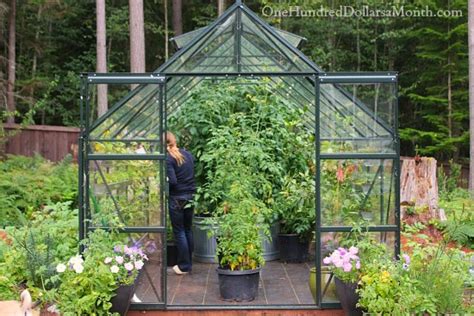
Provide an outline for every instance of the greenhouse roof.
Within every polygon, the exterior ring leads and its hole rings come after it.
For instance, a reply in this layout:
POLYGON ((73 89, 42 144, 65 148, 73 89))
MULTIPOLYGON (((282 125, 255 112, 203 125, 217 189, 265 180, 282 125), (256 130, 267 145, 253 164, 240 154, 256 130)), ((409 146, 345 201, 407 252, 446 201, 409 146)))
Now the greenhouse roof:
MULTIPOLYGON (((272 27, 248 8, 244 3, 237 1, 215 21, 205 27, 183 34, 172 39, 179 50, 171 58, 156 70, 153 74, 167 76, 166 89, 166 108, 168 116, 178 115, 180 106, 189 100, 193 91, 205 81, 234 80, 238 77, 246 79, 250 82, 259 83, 262 78, 266 78, 265 83, 271 86, 272 92, 286 99, 292 104, 305 110, 305 125, 314 130, 316 101, 315 79, 318 74, 324 74, 323 70, 297 49, 304 38, 272 27)), ((390 138, 393 134, 393 122, 388 121, 389 115, 382 117, 377 111, 377 105, 371 106, 358 99, 357 88, 333 84, 322 84, 320 88, 321 138, 390 138)), ((114 121, 103 122, 92 127, 92 135, 101 138, 107 130, 115 129, 114 137, 118 137, 126 130, 126 135, 120 137, 131 139, 156 135, 157 128, 146 128, 157 121, 159 114, 155 111, 157 99, 156 85, 148 84, 135 89, 114 107, 114 121), (139 121, 132 130, 129 125, 133 121, 139 121)))

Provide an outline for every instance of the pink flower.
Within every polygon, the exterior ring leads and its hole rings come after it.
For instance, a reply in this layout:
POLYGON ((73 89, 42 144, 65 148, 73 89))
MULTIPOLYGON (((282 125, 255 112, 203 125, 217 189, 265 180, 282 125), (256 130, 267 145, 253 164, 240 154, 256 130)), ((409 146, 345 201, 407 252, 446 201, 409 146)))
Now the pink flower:
POLYGON ((119 267, 115 265, 114 265, 110 267, 111 272, 114 273, 118 273, 119 271, 119 267))
POLYGON ((339 183, 342 183, 344 180, 344 171, 342 167, 340 166, 339 165, 336 173, 336 178, 339 183))
POLYGON ((346 263, 344 263, 343 266, 343 271, 346 272, 350 272, 352 269, 352 264, 348 262, 346 263))
POLYGON ((360 261, 357 261, 355 265, 356 269, 359 270, 360 268, 360 261))
POLYGON ((104 263, 107 264, 111 263, 112 262, 112 258, 111 257, 107 257, 104 259, 104 263))
POLYGON ((138 270, 142 269, 144 265, 143 261, 139 260, 135 262, 135 269, 138 270))
POLYGON ((323 259, 323 263, 327 265, 331 263, 332 262, 331 257, 326 257, 323 259))
POLYGON ((335 267, 339 268, 343 267, 344 264, 342 260, 338 259, 339 260, 333 260, 333 263, 335 267))
POLYGON ((128 271, 132 271, 134 267, 132 263, 128 262, 124 264, 125 269, 128 271))
POLYGON ((349 252, 354 255, 358 254, 358 248, 356 247, 352 246, 349 248, 349 252))
POLYGON ((345 249, 341 247, 339 247, 337 251, 338 251, 341 256, 345 255, 347 253, 346 249, 345 249))
POLYGON ((122 256, 116 256, 115 259, 118 264, 122 264, 124 260, 122 256))

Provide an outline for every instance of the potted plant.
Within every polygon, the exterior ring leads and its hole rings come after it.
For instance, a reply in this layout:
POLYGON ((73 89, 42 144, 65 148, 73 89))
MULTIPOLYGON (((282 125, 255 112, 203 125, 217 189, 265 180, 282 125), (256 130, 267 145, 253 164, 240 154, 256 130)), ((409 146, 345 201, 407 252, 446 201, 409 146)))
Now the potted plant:
POLYGON ((285 177, 282 190, 276 199, 274 206, 279 214, 280 222, 279 246, 280 252, 280 260, 286 262, 303 262, 307 260, 309 256, 309 242, 313 234, 315 222, 314 185, 314 178, 307 172, 298 174, 291 176, 289 175, 285 177))
POLYGON ((123 245, 112 246, 113 239, 110 234, 96 229, 83 244, 87 247, 82 255, 76 255, 72 257, 65 263, 58 263, 55 269, 58 273, 57 278, 60 282, 57 294, 57 306, 62 314, 106 314, 110 312, 115 312, 125 316, 130 304, 130 300, 134 292, 136 280, 139 272, 143 267, 147 257, 140 248, 123 245))
POLYGON ((358 254, 360 250, 356 247, 353 246, 348 249, 341 247, 333 251, 331 255, 324 258, 322 262, 326 265, 329 265, 331 272, 334 274, 335 278, 336 291, 342 306, 347 315, 362 315, 362 311, 356 307, 359 297, 356 291, 358 282, 360 278, 360 273, 361 263, 358 254))
POLYGON ((218 228, 216 232, 217 238, 217 256, 219 264, 217 270, 219 281, 219 286, 221 298, 225 300, 238 301, 250 301, 254 300, 258 292, 259 276, 260 270, 265 261, 262 255, 262 247, 261 236, 259 232, 264 226, 266 234, 268 234, 268 228, 264 223, 264 213, 269 211, 266 207, 264 203, 254 198, 245 185, 250 182, 244 181, 236 181, 231 185, 228 197, 222 204, 220 208, 221 216, 217 217, 218 228))

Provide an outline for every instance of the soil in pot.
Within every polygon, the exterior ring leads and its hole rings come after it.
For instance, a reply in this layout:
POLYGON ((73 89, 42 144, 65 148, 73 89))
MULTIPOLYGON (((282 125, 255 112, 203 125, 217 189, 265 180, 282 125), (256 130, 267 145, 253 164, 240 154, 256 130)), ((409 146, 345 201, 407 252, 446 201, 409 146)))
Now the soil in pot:
POLYGON ((342 281, 335 276, 336 291, 342 307, 346 315, 357 316, 362 316, 362 310, 356 307, 357 301, 358 303, 359 297, 356 291, 357 287, 357 283, 347 283, 342 281))
POLYGON ((299 263, 306 262, 309 258, 309 241, 301 241, 297 234, 278 234, 279 243, 280 257, 280 261, 290 263, 299 263))
POLYGON ((219 283, 219 288, 221 297, 223 300, 230 301, 246 302, 254 300, 258 294, 259 276, 260 269, 237 271, 232 271, 230 270, 217 268, 219 283))

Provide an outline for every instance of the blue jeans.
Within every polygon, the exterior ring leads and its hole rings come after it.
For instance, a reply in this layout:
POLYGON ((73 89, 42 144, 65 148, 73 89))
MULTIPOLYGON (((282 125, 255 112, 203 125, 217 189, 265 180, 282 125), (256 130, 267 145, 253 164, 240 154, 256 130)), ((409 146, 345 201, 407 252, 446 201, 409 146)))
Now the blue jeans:
POLYGON ((189 201, 187 200, 180 200, 170 196, 169 201, 169 212, 175 240, 178 252, 178 265, 181 271, 188 272, 192 270, 192 254, 194 246, 192 231, 193 207, 185 207, 189 201))

